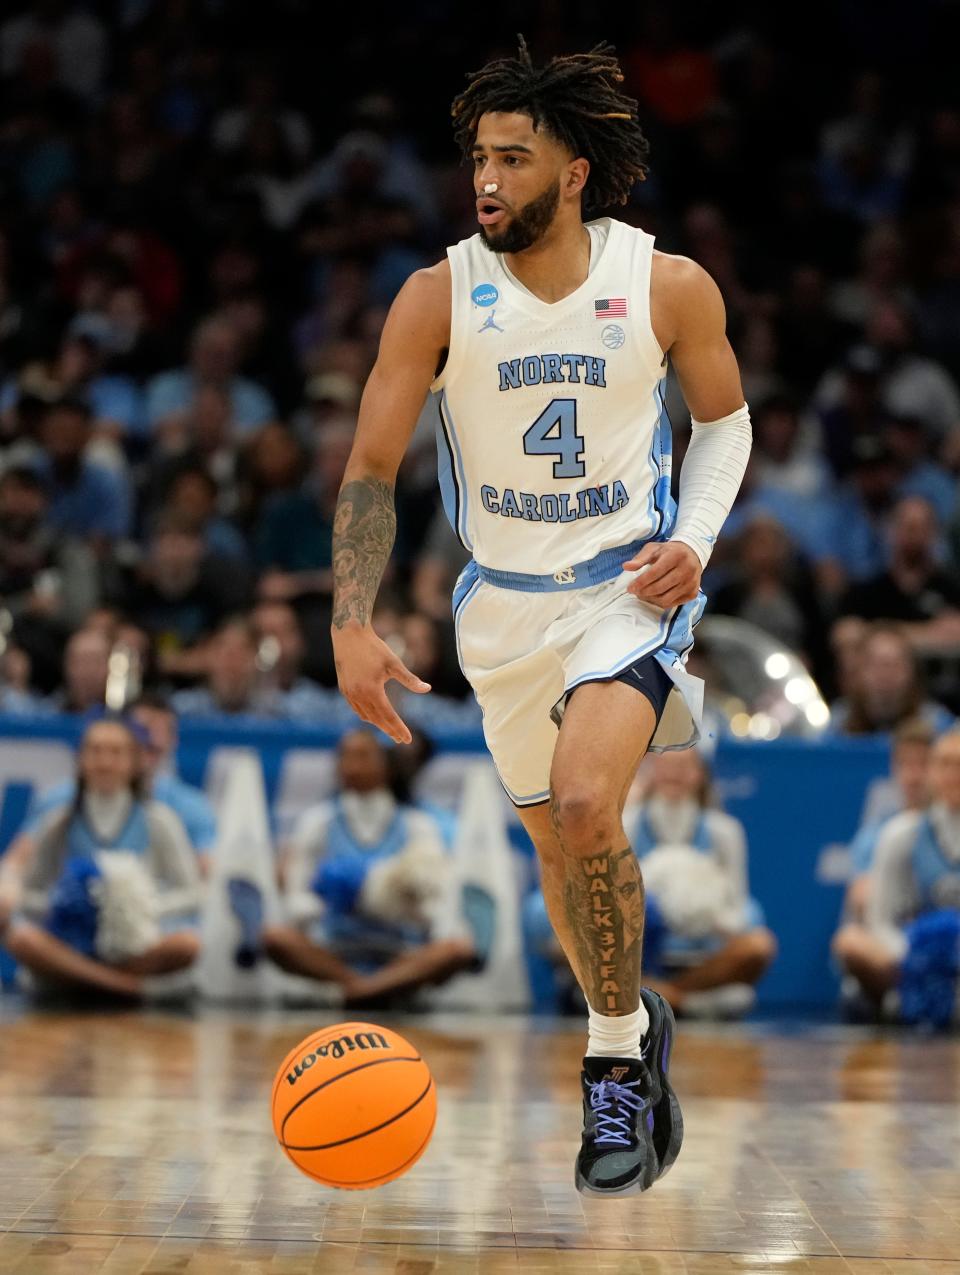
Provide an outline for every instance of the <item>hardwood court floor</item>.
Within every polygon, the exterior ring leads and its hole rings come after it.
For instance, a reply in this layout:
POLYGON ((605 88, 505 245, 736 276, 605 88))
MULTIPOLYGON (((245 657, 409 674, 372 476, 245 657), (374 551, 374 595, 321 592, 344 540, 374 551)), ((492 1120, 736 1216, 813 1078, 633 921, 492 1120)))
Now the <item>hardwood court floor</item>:
POLYGON ((160 1013, 99 1015, 30 1012, 12 998, 0 998, 0 1275, 305 1275, 541 1272, 709 1275, 735 1271, 878 1275, 960 1271, 960 1041, 884 1037, 868 1031, 682 1027, 673 1074, 687 1120, 686 1144, 673 1172, 645 1196, 619 1201, 583 1199, 572 1188, 572 1163, 579 1135, 576 1083, 584 1033, 578 1024, 460 1018, 390 1020, 422 1049, 439 1083, 440 1113, 433 1145, 408 1177, 372 1192, 337 1192, 314 1185, 287 1163, 274 1142, 267 1108, 271 1078, 287 1050, 332 1015, 204 1011, 195 1018, 160 1013))

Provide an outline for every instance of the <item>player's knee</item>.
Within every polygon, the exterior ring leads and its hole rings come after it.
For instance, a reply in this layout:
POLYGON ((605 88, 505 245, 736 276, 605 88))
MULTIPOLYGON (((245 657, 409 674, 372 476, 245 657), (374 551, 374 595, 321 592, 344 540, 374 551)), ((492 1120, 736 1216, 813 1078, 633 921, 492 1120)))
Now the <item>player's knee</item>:
POLYGON ((619 813, 615 801, 606 784, 601 781, 579 778, 557 785, 553 791, 553 807, 560 832, 561 838, 590 843, 609 842, 612 833, 619 820, 619 813))

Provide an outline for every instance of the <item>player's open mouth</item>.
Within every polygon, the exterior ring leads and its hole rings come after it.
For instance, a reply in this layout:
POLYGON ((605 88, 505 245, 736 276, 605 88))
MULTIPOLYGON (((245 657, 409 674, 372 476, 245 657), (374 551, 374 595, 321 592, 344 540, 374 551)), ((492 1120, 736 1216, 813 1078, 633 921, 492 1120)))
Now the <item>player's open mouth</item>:
POLYGON ((499 221, 506 215, 506 211, 503 206, 492 201, 482 199, 477 201, 478 217, 478 221, 484 225, 494 224, 499 221))

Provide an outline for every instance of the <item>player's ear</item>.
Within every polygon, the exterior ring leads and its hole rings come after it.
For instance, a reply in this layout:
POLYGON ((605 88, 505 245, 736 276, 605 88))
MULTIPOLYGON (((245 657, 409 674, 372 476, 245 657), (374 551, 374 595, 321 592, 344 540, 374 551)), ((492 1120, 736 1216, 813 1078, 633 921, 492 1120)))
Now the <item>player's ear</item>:
POLYGON ((568 163, 565 193, 568 197, 577 195, 581 193, 586 183, 590 169, 589 161, 582 157, 578 157, 568 163))

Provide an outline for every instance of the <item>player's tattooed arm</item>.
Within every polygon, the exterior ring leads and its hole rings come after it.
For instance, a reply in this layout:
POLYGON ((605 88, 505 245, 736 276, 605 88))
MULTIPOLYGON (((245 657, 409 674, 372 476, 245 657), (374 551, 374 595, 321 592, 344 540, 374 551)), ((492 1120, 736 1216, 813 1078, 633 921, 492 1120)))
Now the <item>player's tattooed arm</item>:
POLYGON ((339 494, 335 515, 333 541, 334 601, 332 625, 340 630, 352 621, 364 626, 369 623, 378 589, 395 540, 396 518, 393 487, 382 479, 368 475, 345 483, 339 494))
POLYGON ((644 900, 644 891, 639 864, 630 846, 617 850, 605 850, 590 856, 569 856, 564 901, 567 920, 575 941, 583 989, 590 1005, 600 1013, 612 1016, 633 1012, 637 1007, 640 987, 644 900))

